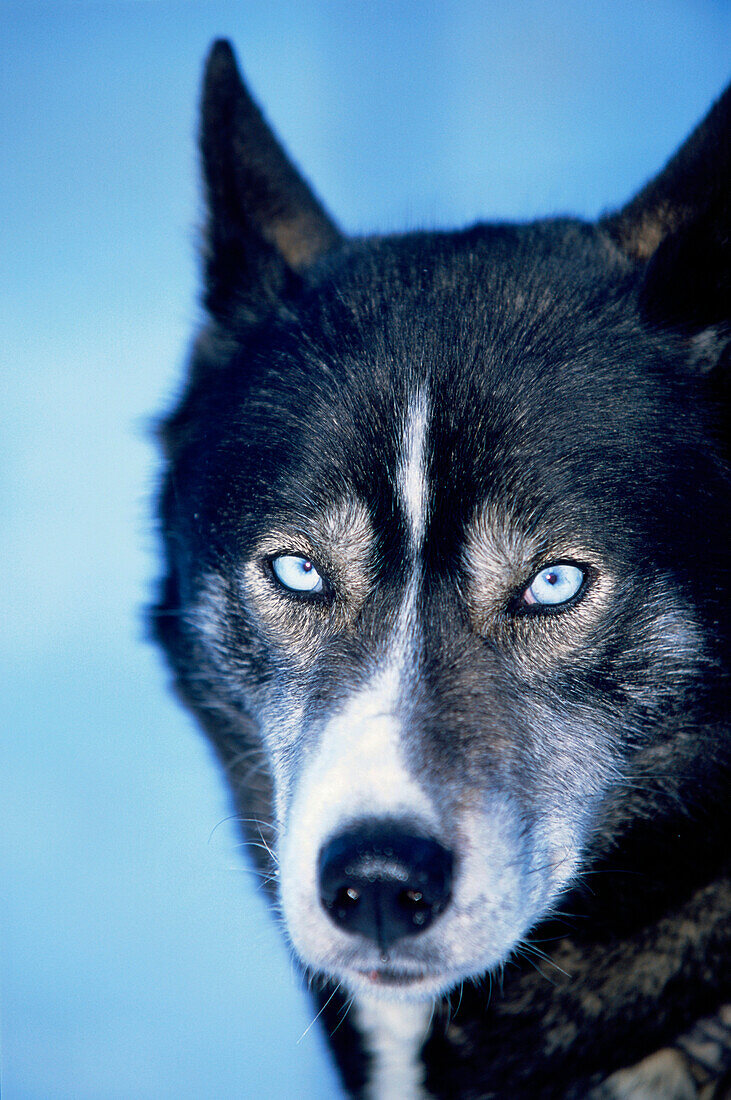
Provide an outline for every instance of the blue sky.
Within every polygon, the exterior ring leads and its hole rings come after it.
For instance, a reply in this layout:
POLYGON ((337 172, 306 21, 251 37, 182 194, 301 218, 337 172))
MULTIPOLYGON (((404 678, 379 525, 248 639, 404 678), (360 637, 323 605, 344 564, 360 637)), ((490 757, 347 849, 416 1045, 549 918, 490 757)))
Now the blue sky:
POLYGON ((161 0, 49 3, 4 1, 0 6, 3 242, 0 254, 2 365, 0 376, 0 555, 5 575, 0 657, 2 1085, 6 1100, 337 1097, 338 1093, 315 1028, 305 1034, 312 1014, 230 826, 225 792, 203 740, 168 693, 163 665, 143 639, 142 612, 157 567, 150 500, 159 470, 148 427, 180 385, 187 343, 198 319, 196 243, 201 214, 194 147, 200 63, 213 36, 231 36, 256 96, 344 229, 356 233, 568 212, 591 216, 626 199, 672 152, 730 77, 731 9, 726 0, 616 0, 611 4, 549 0, 450 0, 166 3, 161 0))

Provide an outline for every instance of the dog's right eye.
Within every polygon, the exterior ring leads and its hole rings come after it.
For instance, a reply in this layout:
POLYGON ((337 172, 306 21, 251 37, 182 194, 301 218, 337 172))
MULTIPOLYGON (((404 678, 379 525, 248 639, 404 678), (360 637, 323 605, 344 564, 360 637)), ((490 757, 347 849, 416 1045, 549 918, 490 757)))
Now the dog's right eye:
POLYGON ((296 555, 283 554, 273 557, 270 561, 272 572, 278 583, 284 588, 290 591, 307 594, 316 594, 324 592, 324 581, 311 561, 307 558, 296 555))

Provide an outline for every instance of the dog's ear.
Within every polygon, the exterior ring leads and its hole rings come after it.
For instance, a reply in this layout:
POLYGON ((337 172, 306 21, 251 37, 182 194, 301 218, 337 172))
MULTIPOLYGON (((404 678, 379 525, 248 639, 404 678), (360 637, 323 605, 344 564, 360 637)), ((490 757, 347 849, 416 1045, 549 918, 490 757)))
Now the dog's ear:
POLYGON ((252 318, 281 296, 287 287, 313 260, 339 243, 341 235, 305 181, 292 165, 243 84, 231 45, 225 40, 214 42, 206 64, 202 99, 200 143, 208 204, 205 305, 212 315, 225 322, 238 313, 252 318))
POLYGON ((731 319, 731 90, 730 86, 662 171, 622 210, 603 219, 601 225, 629 257, 647 264, 641 296, 642 309, 650 323, 675 329, 690 337, 711 329, 719 352, 727 341, 731 319))

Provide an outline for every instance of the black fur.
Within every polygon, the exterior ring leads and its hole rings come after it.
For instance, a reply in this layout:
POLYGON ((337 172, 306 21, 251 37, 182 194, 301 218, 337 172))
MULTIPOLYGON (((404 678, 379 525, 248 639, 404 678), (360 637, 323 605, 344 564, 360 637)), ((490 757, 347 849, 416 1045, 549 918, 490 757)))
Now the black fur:
MULTIPOLYGON (((475 974, 436 1016, 423 1052, 428 1094, 443 1097, 585 1097, 613 1072, 663 1047, 731 997, 728 936, 731 896, 728 874, 729 796, 729 534, 728 395, 730 311, 731 95, 728 91, 664 171, 621 211, 593 225, 570 219, 346 241, 291 165, 242 85, 228 43, 216 43, 207 64, 201 142, 209 208, 205 300, 211 320, 195 347, 187 390, 161 431, 169 466, 160 500, 167 575, 152 619, 185 702, 195 710, 224 763, 245 831, 278 846, 273 804, 278 777, 258 728, 273 695, 303 699, 313 726, 368 677, 406 578, 405 525, 393 498, 401 425, 393 411, 422 383, 433 395, 429 442, 431 501, 425 545, 422 611, 427 628, 409 708, 405 749, 411 770, 449 822, 454 788, 509 794, 526 829, 557 788, 582 805, 581 872, 492 976, 475 974), (529 615, 518 604, 522 574, 498 611, 482 611, 464 593, 463 538, 476 506, 519 513, 531 534, 590 548, 586 584, 597 592, 602 572, 613 578, 609 600, 584 621, 581 611, 529 615), (366 502, 376 534, 367 593, 299 603, 273 591, 271 612, 247 597, 242 571, 269 530, 285 522, 308 533, 313 514, 344 495, 366 502), (217 596, 200 595, 213 574, 217 596), (591 714, 592 740, 578 732, 591 714)), ((322 1013, 346 1084, 356 1094, 371 1072, 352 1016, 341 1025, 341 994, 322 1013)), ((296 783, 295 749, 276 766, 296 783)))

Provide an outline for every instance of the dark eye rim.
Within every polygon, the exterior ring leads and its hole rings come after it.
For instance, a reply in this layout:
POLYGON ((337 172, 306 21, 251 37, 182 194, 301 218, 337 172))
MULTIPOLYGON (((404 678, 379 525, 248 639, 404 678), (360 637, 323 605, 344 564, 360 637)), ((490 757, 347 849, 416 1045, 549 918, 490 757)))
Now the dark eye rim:
POLYGON ((581 602, 594 583, 597 574, 595 569, 587 563, 567 558, 550 559, 532 571, 526 580, 515 589, 510 598, 508 608, 511 615, 515 617, 545 617, 565 614, 581 602), (523 598, 524 594, 534 580, 543 570, 559 565, 568 565, 579 569, 582 574, 582 582, 578 590, 564 602, 556 604, 526 604, 523 598))
POLYGON ((283 595, 290 600, 307 603, 331 603, 334 597, 334 589, 327 575, 313 556, 303 553, 302 550, 286 548, 265 555, 262 560, 262 567, 265 575, 278 595, 283 595), (274 560, 288 556, 300 558, 311 562, 322 581, 322 590, 317 592, 299 591, 286 586, 277 576, 274 570, 274 560))

